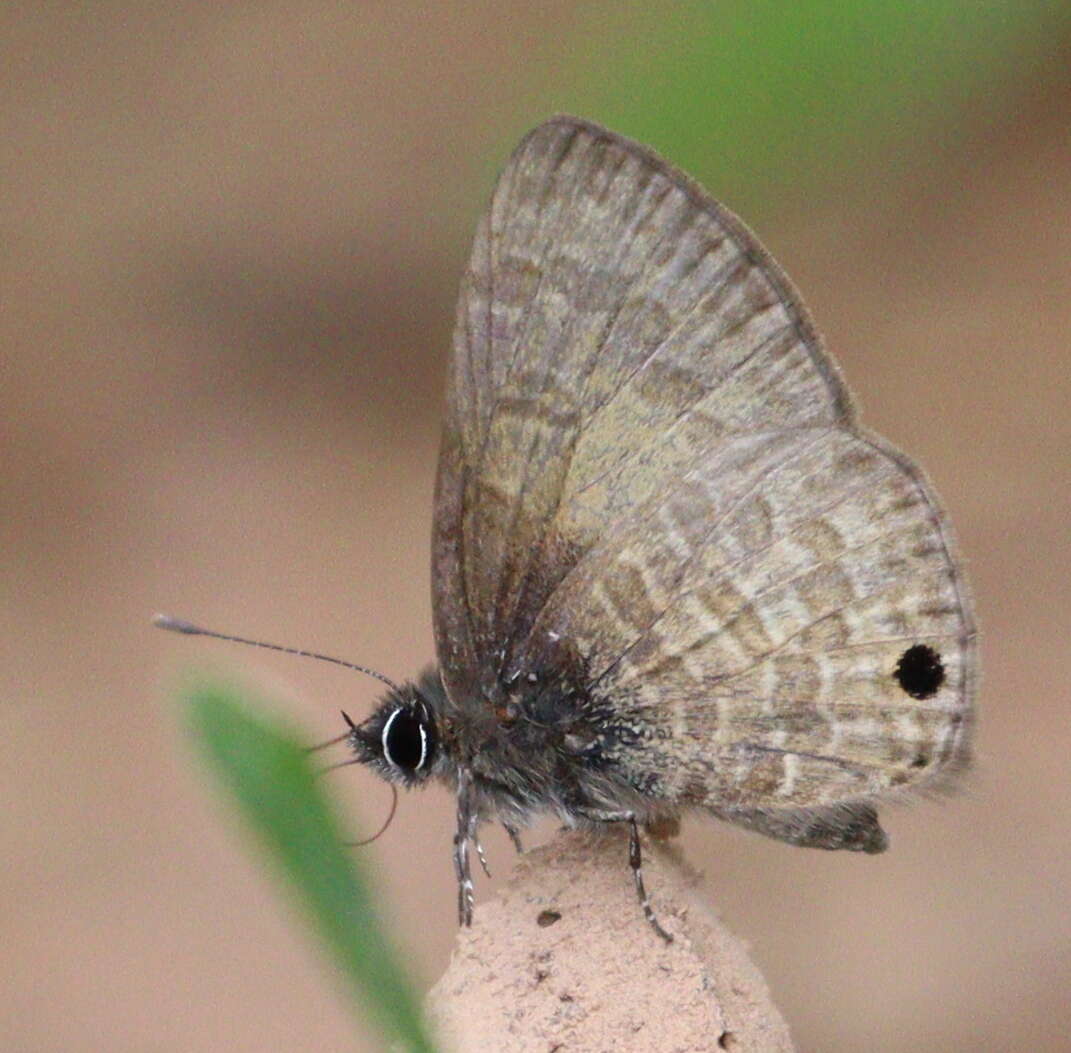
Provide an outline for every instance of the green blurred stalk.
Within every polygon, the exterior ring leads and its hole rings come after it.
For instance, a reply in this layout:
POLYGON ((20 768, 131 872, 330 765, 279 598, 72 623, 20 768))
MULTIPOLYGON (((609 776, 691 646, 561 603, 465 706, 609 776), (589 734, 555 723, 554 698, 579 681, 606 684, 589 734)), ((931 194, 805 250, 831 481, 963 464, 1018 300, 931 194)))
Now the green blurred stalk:
POLYGON ((211 684, 188 691, 183 700, 195 742, 231 802, 235 804, 276 869, 282 873, 312 926, 328 949, 347 984, 385 1034, 411 1051, 432 1051, 415 993, 382 931, 358 865, 345 846, 341 825, 320 787, 305 749, 290 732, 247 707, 234 692, 211 684))
POLYGON ((1071 34, 1071 3, 1059 0, 679 0, 675 3, 590 5, 567 50, 558 42, 548 42, 548 56, 560 69, 551 88, 535 85, 541 115, 558 108, 583 114, 651 145, 746 214, 775 194, 795 201, 861 167, 896 164, 995 117, 1006 118, 1034 81, 1064 67, 1071 34))

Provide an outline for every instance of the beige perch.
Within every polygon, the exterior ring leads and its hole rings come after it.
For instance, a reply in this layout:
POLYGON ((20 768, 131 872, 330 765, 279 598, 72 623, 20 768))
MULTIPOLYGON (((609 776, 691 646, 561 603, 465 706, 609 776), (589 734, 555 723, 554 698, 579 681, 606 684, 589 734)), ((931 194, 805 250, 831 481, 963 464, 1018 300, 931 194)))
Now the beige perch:
POLYGON ((697 890, 698 878, 669 847, 645 842, 644 873, 656 912, 675 941, 666 945, 643 919, 627 865, 626 839, 615 829, 600 836, 572 831, 522 856, 507 887, 492 901, 479 904, 471 929, 461 929, 451 964, 429 995, 429 1014, 445 1050, 454 1053, 495 1050, 503 1053, 632 1050, 666 1053, 721 1049, 778 1053, 794 1049, 787 1026, 771 999, 765 982, 738 939, 728 932, 697 890))

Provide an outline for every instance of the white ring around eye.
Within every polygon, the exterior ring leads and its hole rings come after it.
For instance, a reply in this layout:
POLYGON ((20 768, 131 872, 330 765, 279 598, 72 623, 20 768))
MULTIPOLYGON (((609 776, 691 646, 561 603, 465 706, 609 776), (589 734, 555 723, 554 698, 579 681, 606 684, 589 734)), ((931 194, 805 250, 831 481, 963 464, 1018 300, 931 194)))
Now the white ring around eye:
MULTIPOLYGON (((393 723, 402 711, 401 707, 394 710, 385 723, 381 735, 381 743, 384 757, 390 765, 401 770, 401 766, 395 761, 390 752, 388 744, 389 733, 393 723)), ((427 755, 427 734, 423 722, 418 720, 418 725, 421 741, 421 752, 418 761, 413 770, 418 771, 422 769, 427 755)))
POLYGON ((388 738, 390 729, 393 723, 401 711, 400 708, 396 708, 390 715, 384 725, 381 734, 381 744, 384 757, 390 765, 396 768, 399 767, 391 755, 388 745, 388 738))

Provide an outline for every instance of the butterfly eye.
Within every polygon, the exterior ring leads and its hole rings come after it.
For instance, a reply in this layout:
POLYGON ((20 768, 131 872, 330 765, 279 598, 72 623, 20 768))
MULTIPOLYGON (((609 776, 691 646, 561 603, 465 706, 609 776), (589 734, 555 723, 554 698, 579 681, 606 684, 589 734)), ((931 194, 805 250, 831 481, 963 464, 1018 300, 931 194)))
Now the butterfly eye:
POLYGON ((412 775, 421 771, 428 760, 429 748, 428 728, 424 719, 409 707, 398 707, 392 712, 384 724, 381 737, 383 756, 387 763, 406 775, 412 775))

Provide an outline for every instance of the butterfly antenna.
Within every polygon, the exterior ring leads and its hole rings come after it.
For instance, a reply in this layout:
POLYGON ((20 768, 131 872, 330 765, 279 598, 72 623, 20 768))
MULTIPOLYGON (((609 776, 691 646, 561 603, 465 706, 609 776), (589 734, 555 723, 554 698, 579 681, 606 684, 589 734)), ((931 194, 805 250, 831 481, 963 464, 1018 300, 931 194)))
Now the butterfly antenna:
POLYGON ((400 690, 397 684, 385 675, 366 667, 323 654, 240 637, 203 628, 186 621, 163 614, 155 614, 151 621, 156 627, 188 635, 199 635, 319 660, 334 664, 360 672, 376 679, 396 691, 400 690))

